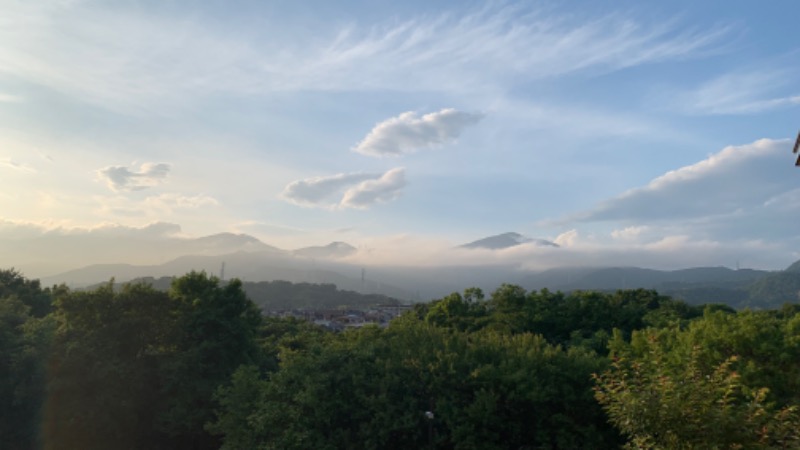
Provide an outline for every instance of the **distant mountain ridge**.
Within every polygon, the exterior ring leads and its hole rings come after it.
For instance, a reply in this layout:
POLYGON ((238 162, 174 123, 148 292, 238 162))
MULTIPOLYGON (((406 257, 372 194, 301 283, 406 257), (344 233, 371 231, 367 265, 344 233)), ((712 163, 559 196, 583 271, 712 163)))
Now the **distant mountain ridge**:
MULTIPOLYGON (((720 302, 739 308, 747 307, 764 308, 800 300, 800 260, 783 271, 768 271, 748 269, 735 270, 724 267, 698 267, 671 271, 634 267, 580 267, 558 268, 537 272, 523 271, 518 264, 494 262, 480 265, 420 266, 367 265, 351 262, 346 258, 358 250, 344 241, 286 251, 269 245, 247 234, 221 233, 196 239, 141 237, 127 242, 110 234, 92 242, 92 252, 100 243, 109 246, 106 259, 125 260, 126 251, 131 247, 163 256, 165 262, 150 264, 93 264, 47 277, 39 277, 45 286, 65 282, 75 287, 85 286, 115 278, 118 283, 144 277, 180 276, 194 269, 221 276, 228 278, 236 277, 245 281, 260 282, 284 280, 295 283, 334 284, 340 289, 366 294, 378 294, 409 301, 417 301, 438 298, 469 287, 478 287, 489 293, 504 283, 516 284, 530 290, 546 288, 553 291, 638 289, 656 289, 661 293, 693 303, 720 302), (166 259, 176 253, 180 255, 166 259)), ((508 232, 464 244, 460 248, 500 250, 520 245, 533 245, 557 248, 557 244, 545 240, 528 238, 518 233, 508 232)), ((87 241, 79 235, 70 245, 76 255, 80 253, 79 245, 87 241)))

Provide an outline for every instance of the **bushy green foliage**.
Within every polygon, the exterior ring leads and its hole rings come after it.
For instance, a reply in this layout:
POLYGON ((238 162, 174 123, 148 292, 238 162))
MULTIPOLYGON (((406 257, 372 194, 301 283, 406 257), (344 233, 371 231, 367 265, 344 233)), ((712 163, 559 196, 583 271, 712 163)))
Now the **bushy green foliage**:
POLYGON ((627 337, 634 330, 649 326, 686 325, 690 319, 701 316, 703 309, 659 295, 656 291, 640 289, 607 293, 587 291, 578 291, 568 294, 544 290, 527 292, 519 286, 503 285, 485 301, 479 290, 467 290, 463 296, 456 293, 434 302, 416 313, 430 324, 466 331, 473 331, 485 328, 499 332, 513 334, 526 332, 540 334, 552 343, 572 346, 581 345, 605 354, 608 339, 613 329, 620 329, 627 337))
POLYGON ((635 331, 628 343, 618 332, 611 343, 613 364, 610 370, 596 377, 596 397, 604 406, 613 424, 630 438, 631 448, 800 448, 800 419, 796 386, 800 361, 797 357, 798 344, 794 328, 798 322, 798 316, 780 319, 768 314, 746 312, 738 315, 708 311, 702 320, 693 321, 686 329, 672 328, 635 331))
POLYGON ((301 351, 283 349, 280 370, 267 378, 255 379, 256 371, 250 369, 237 373, 232 385, 217 392, 223 408, 213 429, 225 435, 223 448, 236 449, 245 444, 261 449, 342 448, 404 449, 409 448, 517 448, 525 446, 551 448, 599 448, 613 446, 617 435, 607 427, 598 405, 592 400, 590 374, 603 368, 606 360, 585 350, 568 350, 548 344, 542 337, 525 333, 513 336, 487 330, 469 333, 429 325, 409 315, 384 330, 372 327, 327 337, 301 351), (426 418, 425 411, 433 411, 434 419, 426 418), (242 408, 244 404, 254 407, 249 413, 242 408), (257 402, 235 400, 258 397, 257 402))
POLYGON ((127 285, 116 291, 111 283, 91 291, 67 293, 56 301, 53 316, 57 324, 54 337, 47 405, 45 411, 45 448, 116 449, 191 449, 218 448, 219 443, 202 428, 213 416, 213 394, 217 387, 227 382, 234 371, 242 364, 258 364, 262 360, 256 337, 261 323, 259 310, 246 298, 237 280, 221 286, 217 278, 193 272, 175 280, 171 292, 158 291, 145 284, 127 285))
POLYGON ((143 285, 130 285, 117 294, 110 283, 103 287, 90 292, 73 292, 56 300, 54 316, 57 326, 54 337, 45 421, 45 448, 75 448, 90 449, 113 448, 140 448, 154 444, 159 438, 153 418, 164 402, 158 390, 161 384, 160 367, 174 355, 175 327, 174 306, 166 294, 143 285))

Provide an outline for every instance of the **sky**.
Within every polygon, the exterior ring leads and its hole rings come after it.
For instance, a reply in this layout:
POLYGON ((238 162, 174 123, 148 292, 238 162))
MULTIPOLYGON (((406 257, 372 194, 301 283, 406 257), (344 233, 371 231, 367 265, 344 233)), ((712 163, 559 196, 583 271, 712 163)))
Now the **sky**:
MULTIPOLYGON (((34 236, 157 231, 159 237, 196 237, 223 232, 245 233, 283 249, 345 241, 362 250, 357 258, 409 264, 448 263, 448 248, 508 230, 558 243, 560 254, 530 246, 499 253, 475 252, 477 259, 517 261, 531 269, 563 264, 636 265, 663 268, 710 265, 779 269, 800 258, 800 172, 791 151, 800 125, 800 39, 794 19, 800 15, 798 2, 592 1, 555 2, 383 1, 42 1, 0 0, 0 241, 34 236)), ((0 254, 0 265, 13 265, 18 253, 0 254)))

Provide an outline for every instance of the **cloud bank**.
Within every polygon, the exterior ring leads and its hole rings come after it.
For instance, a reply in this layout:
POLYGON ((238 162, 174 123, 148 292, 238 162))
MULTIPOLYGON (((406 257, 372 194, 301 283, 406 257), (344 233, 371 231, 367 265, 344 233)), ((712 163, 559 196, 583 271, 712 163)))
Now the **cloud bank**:
POLYGON ((778 140, 762 139, 751 144, 739 146, 730 146, 697 163, 669 172, 652 180, 648 185, 630 190, 601 204, 593 210, 573 218, 583 222, 620 220, 637 222, 658 220, 664 221, 700 218, 763 207, 771 198, 797 188, 798 173, 793 166, 789 140, 778 140))
POLYGON ((383 174, 345 173, 328 176, 314 177, 289 183, 281 193, 281 197, 285 200, 298 205, 305 206, 335 208, 350 208, 365 209, 377 203, 383 203, 394 199, 399 196, 402 188, 406 185, 405 178, 405 172, 403 168, 394 168, 383 174))
POLYGON ((170 170, 170 165, 163 163, 143 163, 138 171, 130 169, 124 166, 111 166, 98 170, 97 173, 101 179, 105 181, 110 189, 116 192, 143 190, 157 185, 165 180, 170 170))
POLYGON ((456 140, 465 128, 476 123, 482 119, 483 115, 458 111, 454 109, 442 109, 441 111, 427 114, 420 117, 414 112, 406 112, 377 124, 362 141, 353 148, 354 151, 368 156, 398 156, 420 150, 436 147, 456 140))

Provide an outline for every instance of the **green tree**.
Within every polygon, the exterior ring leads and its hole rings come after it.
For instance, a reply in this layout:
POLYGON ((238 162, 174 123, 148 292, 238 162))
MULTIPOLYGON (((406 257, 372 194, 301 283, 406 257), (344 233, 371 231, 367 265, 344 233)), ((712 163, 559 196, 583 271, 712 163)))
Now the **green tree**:
POLYGON ((261 321, 260 311, 245 295, 240 281, 235 279, 222 285, 218 278, 209 276, 203 272, 192 272, 174 280, 169 295, 177 304, 177 326, 178 333, 174 357, 170 358, 163 370, 164 386, 162 393, 167 403, 165 411, 159 415, 159 428, 171 436, 170 447, 176 449, 210 449, 219 447, 219 441, 203 429, 214 417, 214 404, 213 395, 218 387, 229 382, 233 373, 242 365, 259 365, 263 363, 263 354, 258 345, 257 339, 261 321))
POLYGON ((52 298, 50 289, 42 289, 39 280, 32 280, 25 277, 19 272, 13 269, 0 270, 0 298, 15 296, 25 305, 28 307, 28 314, 33 317, 40 318, 48 314, 52 308, 52 298))
POLYGON ((156 430, 153 416, 162 406, 160 367, 174 355, 175 305, 165 293, 142 284, 128 285, 116 293, 112 282, 92 291, 73 292, 59 298, 55 304, 54 320, 56 324, 50 368, 47 404, 45 410, 45 448, 117 449, 158 448, 163 438, 156 430))
POLYGON ((0 435, 4 448, 23 450, 39 448, 41 441, 40 429, 42 409, 45 394, 47 361, 53 326, 52 320, 46 316, 51 304, 51 292, 41 288, 38 280, 29 280, 16 270, 0 270, 0 435))

